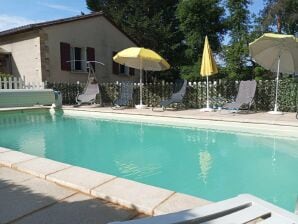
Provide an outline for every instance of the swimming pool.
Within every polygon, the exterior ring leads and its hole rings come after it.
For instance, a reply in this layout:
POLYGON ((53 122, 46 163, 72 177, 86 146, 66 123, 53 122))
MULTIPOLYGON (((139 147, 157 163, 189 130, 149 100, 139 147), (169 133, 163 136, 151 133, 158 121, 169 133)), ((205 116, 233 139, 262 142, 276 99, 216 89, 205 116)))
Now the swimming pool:
POLYGON ((298 193, 298 140, 293 138, 270 137, 266 136, 199 128, 181 128, 141 123, 124 122, 99 119, 67 116, 60 114, 52 115, 47 111, 36 110, 38 111, 14 112, 0 112, 0 146, 51 159, 130 179, 149 184, 215 201, 229 198, 242 193, 250 193, 269 201, 293 212, 298 193))

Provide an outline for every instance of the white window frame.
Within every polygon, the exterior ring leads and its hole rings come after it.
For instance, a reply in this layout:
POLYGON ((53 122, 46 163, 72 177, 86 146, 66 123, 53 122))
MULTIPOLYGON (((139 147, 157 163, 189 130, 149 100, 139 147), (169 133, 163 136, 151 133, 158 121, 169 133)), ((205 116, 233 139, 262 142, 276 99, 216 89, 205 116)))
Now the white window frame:
POLYGON ((73 46, 71 46, 71 72, 76 73, 88 73, 87 68, 87 47, 73 46), (75 67, 75 59, 76 61, 75 54, 75 48, 80 48, 81 50, 81 59, 79 60, 83 60, 81 62, 81 70, 76 70, 75 67))

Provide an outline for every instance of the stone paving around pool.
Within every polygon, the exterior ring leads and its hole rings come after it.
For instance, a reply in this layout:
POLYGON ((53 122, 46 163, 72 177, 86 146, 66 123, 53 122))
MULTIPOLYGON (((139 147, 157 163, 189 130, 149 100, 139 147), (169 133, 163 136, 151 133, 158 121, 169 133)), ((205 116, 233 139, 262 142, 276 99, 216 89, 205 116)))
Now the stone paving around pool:
POLYGON ((245 111, 237 113, 232 113, 226 110, 217 111, 213 112, 203 112, 198 109, 174 110, 167 110, 163 112, 159 110, 155 111, 152 111, 152 108, 142 109, 128 108, 120 110, 114 110, 110 107, 101 107, 94 105, 84 105, 80 107, 67 106, 63 106, 63 110, 88 111, 103 113, 116 114, 135 115, 139 115, 155 117, 170 118, 177 118, 199 120, 221 121, 230 122, 250 123, 257 124, 265 124, 285 126, 289 126, 298 127, 298 121, 296 118, 296 113, 286 112, 282 115, 274 115, 264 112, 245 111))
POLYGON ((30 155, 0 147, 0 223, 76 223, 107 223, 113 221, 128 220, 139 217, 143 214, 151 215, 164 214, 200 206, 211 203, 205 200, 187 195, 109 175, 39 157, 30 155))

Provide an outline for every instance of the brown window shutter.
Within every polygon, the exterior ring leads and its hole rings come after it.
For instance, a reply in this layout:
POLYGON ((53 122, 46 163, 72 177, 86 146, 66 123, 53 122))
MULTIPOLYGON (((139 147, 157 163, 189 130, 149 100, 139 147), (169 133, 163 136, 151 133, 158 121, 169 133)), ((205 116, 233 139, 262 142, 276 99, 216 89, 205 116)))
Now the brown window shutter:
POLYGON ((129 68, 129 75, 134 76, 135 74, 135 69, 133 68, 129 68))
MULTIPOLYGON (((115 62, 114 61, 112 57, 112 70, 113 74, 114 74, 118 75, 119 73, 119 64, 115 62)), ((115 56, 117 53, 118 52, 113 52, 113 56, 115 56)))
MULTIPOLYGON (((87 61, 95 61, 95 48, 87 47, 87 61)), ((95 72, 95 62, 92 62, 91 64, 95 72)))
POLYGON ((61 42, 60 45, 60 52, 61 66, 61 70, 68 71, 72 70, 71 69, 71 63, 67 61, 70 61, 71 59, 70 44, 61 42))

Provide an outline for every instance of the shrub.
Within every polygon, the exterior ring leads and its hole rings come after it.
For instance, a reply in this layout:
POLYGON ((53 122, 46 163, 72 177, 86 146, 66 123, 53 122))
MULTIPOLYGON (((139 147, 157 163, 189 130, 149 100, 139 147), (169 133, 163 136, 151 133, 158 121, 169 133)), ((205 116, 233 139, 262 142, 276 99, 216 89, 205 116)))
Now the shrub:
MULTIPOLYGON (((285 79, 281 80, 280 79, 278 96, 279 109, 286 112, 293 112, 297 110, 298 100, 298 82, 296 82, 292 79, 285 79)), ((257 111, 268 111, 273 109, 275 97, 275 87, 276 85, 275 80, 258 80, 254 106, 257 111)), ((148 83, 144 85, 143 92, 143 103, 149 106, 156 106, 160 101, 169 97, 173 90, 173 83, 162 82, 160 83, 148 83)), ((218 80, 209 82, 209 94, 210 98, 223 97, 227 102, 233 100, 237 94, 240 81, 228 80, 218 80)), ((201 108, 205 106, 206 100, 206 82, 193 82, 188 85, 185 97, 184 98, 184 105, 188 108, 201 108)), ((47 87, 50 88, 61 91, 63 95, 63 104, 75 104, 75 98, 77 94, 82 92, 85 84, 53 83, 47 83, 47 87)), ((119 85, 116 83, 100 83, 101 96, 101 100, 104 105, 112 105, 112 102, 118 97, 119 85)), ((135 84, 133 100, 134 98, 134 105, 139 103, 139 86, 135 84)))

